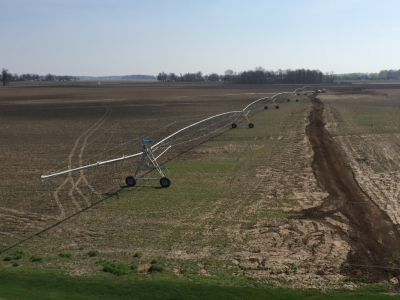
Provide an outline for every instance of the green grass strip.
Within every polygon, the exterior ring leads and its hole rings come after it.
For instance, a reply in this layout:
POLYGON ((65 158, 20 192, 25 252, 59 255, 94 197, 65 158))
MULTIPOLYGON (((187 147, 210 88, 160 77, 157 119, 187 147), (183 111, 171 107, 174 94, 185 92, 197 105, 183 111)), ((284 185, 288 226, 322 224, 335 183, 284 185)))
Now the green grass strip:
POLYGON ((16 274, 3 269, 0 272, 0 297, 8 299, 30 299, 34 300, 57 299, 72 299, 76 300, 83 299, 294 299, 298 300, 306 299, 393 299, 399 296, 390 296, 382 293, 386 289, 382 286, 372 286, 354 291, 338 291, 326 293, 313 290, 285 289, 265 286, 253 287, 241 287, 198 284, 180 280, 150 279, 150 278, 138 281, 124 280, 118 280, 111 278, 100 279, 95 277, 46 274, 41 273, 33 274, 16 274))

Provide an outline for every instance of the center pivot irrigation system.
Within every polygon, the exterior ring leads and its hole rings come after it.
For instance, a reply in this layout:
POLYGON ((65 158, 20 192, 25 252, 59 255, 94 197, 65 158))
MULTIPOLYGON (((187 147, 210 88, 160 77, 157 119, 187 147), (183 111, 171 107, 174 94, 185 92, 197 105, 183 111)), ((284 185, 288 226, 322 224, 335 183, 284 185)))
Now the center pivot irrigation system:
MULTIPOLYGON (((280 109, 276 102, 280 100, 283 101, 287 98, 287 102, 290 102, 292 98, 296 96, 300 96, 300 93, 308 90, 312 90, 312 86, 305 86, 305 87, 297 89, 293 92, 285 92, 279 93, 271 97, 266 97, 258 99, 251 103, 243 109, 239 117, 243 116, 247 123, 242 124, 232 123, 232 128, 237 128, 237 126, 247 126, 250 128, 254 128, 254 124, 250 122, 249 118, 247 117, 250 112, 261 108, 268 109, 269 105, 272 103, 275 109, 280 109)), ((299 102, 299 98, 294 101, 299 102)))
MULTIPOLYGON (((158 161, 161 156, 172 147, 184 143, 199 139, 219 130, 230 124, 234 129, 239 125, 246 125, 250 128, 254 128, 254 124, 250 122, 248 115, 250 112, 260 108, 268 109, 268 105, 272 103, 277 110, 280 107, 275 102, 286 98, 289 103, 291 98, 309 89, 313 89, 309 85, 291 92, 286 92, 277 94, 272 97, 267 97, 256 100, 247 106, 241 111, 232 111, 216 115, 205 119, 188 126, 168 135, 171 128, 175 123, 173 123, 162 128, 157 138, 153 142, 153 138, 139 138, 133 135, 121 122, 117 123, 133 138, 129 143, 134 142, 136 150, 140 144, 142 147, 141 151, 128 155, 123 154, 121 157, 96 162, 58 172, 48 172, 47 174, 37 171, 40 175, 40 180, 43 182, 48 180, 50 183, 50 194, 51 192, 51 179, 61 175, 72 173, 75 187, 75 172, 86 170, 89 172, 89 169, 114 163, 121 161, 138 159, 138 164, 135 173, 131 176, 126 177, 125 181, 128 186, 134 186, 138 180, 142 180, 151 181, 156 180, 160 182, 161 187, 166 188, 170 186, 171 182, 165 175, 161 168, 165 168, 169 174, 168 168, 159 165, 158 161), (150 163, 158 172, 161 178, 146 178, 138 176, 140 170, 143 166, 148 167, 150 163), (241 116, 249 123, 245 124, 236 124, 241 116), (145 146, 146 143, 152 145, 145 146)), ((300 101, 296 98, 296 102, 300 101)))

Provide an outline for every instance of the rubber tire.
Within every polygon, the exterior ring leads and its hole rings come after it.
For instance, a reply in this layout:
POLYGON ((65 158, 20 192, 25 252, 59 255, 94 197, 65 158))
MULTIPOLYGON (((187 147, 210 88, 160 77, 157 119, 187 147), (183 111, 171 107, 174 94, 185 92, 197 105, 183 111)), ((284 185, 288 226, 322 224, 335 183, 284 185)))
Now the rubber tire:
POLYGON ((237 128, 237 126, 234 122, 232 125, 232 129, 237 128))
POLYGON ((275 106, 276 109, 279 109, 279 106, 275 106))
POLYGON ((287 102, 290 102, 290 99, 287 99, 287 102))
POLYGON ((268 106, 264 106, 264 109, 268 109, 268 106))
POLYGON ((249 123, 248 127, 249 125, 249 128, 254 128, 254 124, 253 123, 249 123))
POLYGON ((168 178, 164 177, 160 179, 160 184, 162 188, 168 188, 170 186, 171 182, 168 178))
POLYGON ((136 182, 136 181, 133 176, 128 176, 125 181, 127 185, 127 186, 131 187, 135 186, 136 182))
POLYGON ((296 103, 297 102, 300 100, 296 99, 296 103))

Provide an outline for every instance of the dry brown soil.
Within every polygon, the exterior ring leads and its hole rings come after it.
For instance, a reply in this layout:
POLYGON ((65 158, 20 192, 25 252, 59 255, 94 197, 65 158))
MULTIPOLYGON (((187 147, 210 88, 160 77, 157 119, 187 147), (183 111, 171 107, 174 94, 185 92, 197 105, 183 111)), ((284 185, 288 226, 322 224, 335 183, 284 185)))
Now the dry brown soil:
MULTIPOLYGON (((240 86, 214 84, 172 84, 121 82, 110 81, 99 85, 95 82, 67 83, 45 83, 23 82, 0 90, 0 119, 1 141, 0 147, 1 179, 0 194, 1 200, 0 211, 8 221, 0 223, 0 231, 5 233, 18 231, 22 234, 37 232, 43 222, 51 224, 55 219, 62 218, 82 209, 108 191, 116 187, 115 183, 105 179, 95 183, 96 174, 89 174, 92 185, 101 190, 97 193, 88 188, 83 173, 75 174, 76 186, 82 184, 88 189, 81 192, 78 187, 79 199, 72 194, 77 190, 72 188, 74 179, 72 175, 52 181, 52 190, 63 193, 70 198, 65 204, 57 200, 58 193, 52 194, 53 200, 49 205, 49 186, 40 182, 37 170, 44 172, 62 170, 107 158, 106 154, 98 155, 108 143, 108 148, 119 148, 120 144, 130 138, 130 134, 118 127, 110 144, 110 128, 118 122, 122 122, 135 136, 143 136, 173 122, 177 122, 172 129, 177 130, 207 117, 229 111, 240 110, 254 100, 283 91, 280 86, 260 87, 256 85, 240 86), (95 194, 91 200, 85 193, 95 194)), ((165 157, 166 161, 197 145, 193 143, 168 152, 165 157)), ((301 85, 286 86, 285 91, 292 91, 301 85)), ((141 149, 128 149, 128 153, 137 153, 141 149)), ((125 183, 121 179, 118 186, 125 183)))
MULTIPOLYGON (((66 269, 75 274, 95 272, 93 261, 58 261, 59 251, 71 251, 74 257, 82 257, 81 244, 123 262, 130 263, 135 252, 143 252, 143 266, 152 258, 161 257, 171 263, 166 267, 182 277, 182 268, 190 268, 207 277, 213 273, 207 267, 211 259, 230 261, 240 269, 239 273, 284 286, 293 279, 293 286, 319 288, 340 286, 344 277, 349 276, 375 281, 397 275, 399 250, 400 160, 396 155, 400 150, 399 86, 393 85, 345 86, 330 86, 327 94, 307 98, 303 94, 300 103, 282 104, 279 111, 265 111, 253 116, 258 125, 252 131, 224 129, 206 138, 168 152, 162 164, 168 161, 183 172, 185 164, 205 163, 209 168, 225 161, 230 166, 228 171, 202 176, 202 168, 187 172, 185 178, 174 178, 174 184, 167 191, 155 189, 151 184, 140 185, 130 192, 112 194, 124 186, 124 176, 130 168, 129 163, 91 173, 82 172, 53 180, 51 203, 48 183, 41 183, 35 170, 47 171, 59 165, 59 169, 82 165, 96 155, 109 140, 108 130, 120 120, 136 134, 142 136, 174 121, 178 129, 215 114, 241 109, 256 99, 283 91, 292 91, 301 85, 259 86, 253 85, 128 83, 110 82, 99 85, 95 82, 36 84, 27 82, 0 90, 0 164, 0 247, 4 249, 16 246, 53 258, 47 265, 66 269), (192 186, 204 194, 198 195, 189 193, 192 186), (179 186, 185 186, 189 192, 180 194, 179 186)), ((117 148, 123 141, 113 138, 110 143, 117 148)), ((116 136, 128 139, 130 135, 120 130, 116 136)))

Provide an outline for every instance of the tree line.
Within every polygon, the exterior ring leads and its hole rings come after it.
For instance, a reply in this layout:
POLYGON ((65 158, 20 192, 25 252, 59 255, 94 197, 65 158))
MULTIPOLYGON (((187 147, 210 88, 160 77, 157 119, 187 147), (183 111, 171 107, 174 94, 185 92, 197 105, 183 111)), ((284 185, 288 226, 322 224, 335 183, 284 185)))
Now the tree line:
POLYGON ((237 73, 231 70, 226 70, 224 75, 213 73, 203 76, 202 72, 181 74, 177 76, 174 72, 168 74, 164 72, 159 73, 157 77, 157 81, 168 82, 189 82, 212 81, 221 81, 232 84, 265 84, 288 83, 310 84, 317 83, 333 83, 334 74, 324 74, 318 70, 301 69, 293 70, 287 69, 289 70, 268 71, 261 67, 258 67, 253 70, 244 71, 237 73))
POLYGON ((121 76, 120 79, 126 79, 143 80, 154 80, 155 78, 154 76, 150 75, 124 75, 126 76, 121 76))
POLYGON ((280 69, 276 71, 271 70, 269 71, 261 67, 258 67, 253 70, 245 71, 236 74, 231 70, 227 70, 223 76, 224 80, 230 83, 253 84, 282 84, 286 83, 295 84, 306 84, 329 83, 333 83, 333 74, 324 74, 318 70, 301 69, 291 70, 292 69, 282 70, 280 69))
POLYGON ((400 69, 396 70, 384 70, 380 71, 379 76, 380 78, 388 80, 400 80, 400 69))
POLYGON ((221 80, 221 76, 215 73, 212 73, 208 75, 203 75, 201 71, 200 71, 196 73, 189 73, 177 75, 175 73, 171 73, 167 74, 164 72, 159 73, 157 77, 158 82, 159 81, 166 82, 190 82, 211 81, 219 81, 221 80))
POLYGON ((8 69, 3 68, 0 75, 0 79, 3 84, 3 86, 10 85, 8 84, 12 81, 73 81, 78 80, 80 79, 74 76, 64 75, 63 76, 51 74, 49 73, 45 75, 41 75, 29 73, 25 74, 18 75, 17 73, 12 73, 8 71, 8 69))
POLYGON ((398 70, 382 70, 378 73, 354 73, 335 75, 335 80, 400 80, 400 69, 398 70))

